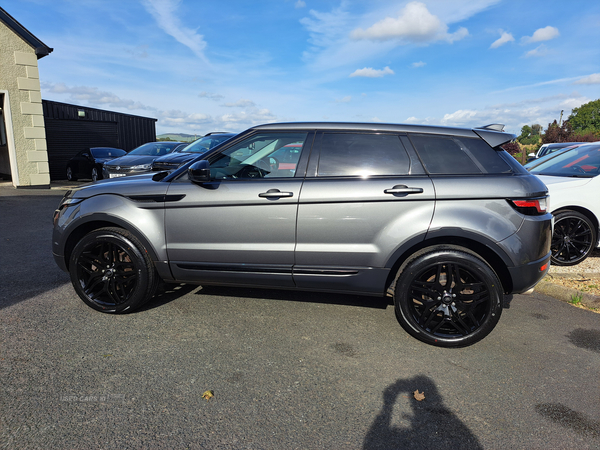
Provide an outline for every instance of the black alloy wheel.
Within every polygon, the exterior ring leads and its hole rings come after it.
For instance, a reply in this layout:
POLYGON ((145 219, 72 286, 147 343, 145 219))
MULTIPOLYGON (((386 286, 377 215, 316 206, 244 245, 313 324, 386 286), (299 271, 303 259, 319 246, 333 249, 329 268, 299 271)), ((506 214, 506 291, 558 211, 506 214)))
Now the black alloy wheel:
POLYGON ((101 179, 101 175, 99 175, 99 172, 97 168, 95 167, 93 167, 91 173, 91 178, 94 182, 100 179, 101 179))
POLYGON ((597 241, 597 234, 596 229, 591 220, 585 215, 573 210, 565 210, 555 215, 554 230, 551 243, 551 264, 559 266, 569 266, 579 264, 588 257, 596 245, 597 241))
POLYGON ((71 253, 69 268, 72 283, 77 293, 86 304, 99 311, 109 313, 120 313, 133 311, 151 299, 157 289, 158 279, 153 263, 148 254, 138 239, 126 230, 118 228, 104 228, 92 232, 84 236, 77 244, 71 253))
POLYGON ((482 259, 459 248, 452 247, 431 248, 409 262, 397 278, 394 293, 395 312, 400 323, 405 330, 414 337, 426 343, 441 347, 462 347, 474 344, 489 334, 498 323, 502 310, 503 289, 497 276, 490 266, 482 259))

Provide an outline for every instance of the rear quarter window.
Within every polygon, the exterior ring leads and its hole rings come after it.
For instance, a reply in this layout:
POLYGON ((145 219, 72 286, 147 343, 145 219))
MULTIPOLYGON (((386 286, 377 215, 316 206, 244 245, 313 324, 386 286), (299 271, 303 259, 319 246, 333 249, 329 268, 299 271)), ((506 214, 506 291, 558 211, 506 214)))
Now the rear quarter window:
POLYGON ((477 174, 488 173, 493 174, 512 173, 511 167, 497 152, 484 141, 478 138, 470 138, 447 136, 415 135, 411 135, 410 138, 427 171, 431 174, 477 174))

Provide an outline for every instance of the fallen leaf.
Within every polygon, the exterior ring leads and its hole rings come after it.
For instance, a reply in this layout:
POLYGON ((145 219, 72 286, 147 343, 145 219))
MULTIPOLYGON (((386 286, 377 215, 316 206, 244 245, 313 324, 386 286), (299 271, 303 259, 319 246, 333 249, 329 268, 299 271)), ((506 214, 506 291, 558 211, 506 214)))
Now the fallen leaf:
POLYGON ((207 401, 211 399, 214 395, 214 391, 210 390, 208 390, 203 393, 202 398, 205 398, 207 401))
POLYGON ((418 388, 413 394, 415 399, 418 401, 421 401, 425 399, 425 397, 424 392, 419 392, 418 388))

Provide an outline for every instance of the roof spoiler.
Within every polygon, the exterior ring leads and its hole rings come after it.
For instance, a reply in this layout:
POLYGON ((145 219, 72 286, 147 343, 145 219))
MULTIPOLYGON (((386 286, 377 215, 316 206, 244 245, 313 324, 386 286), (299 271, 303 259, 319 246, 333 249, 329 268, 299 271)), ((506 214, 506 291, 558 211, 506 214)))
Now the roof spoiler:
POLYGON ((490 130, 494 131, 503 132, 504 131, 505 125, 503 124, 489 124, 489 125, 478 127, 475 129, 490 130))
POLYGON ((513 140, 516 138, 516 135, 504 132, 505 124, 490 124, 485 126, 474 128, 473 131, 483 139, 487 143, 492 147, 497 147, 513 140))

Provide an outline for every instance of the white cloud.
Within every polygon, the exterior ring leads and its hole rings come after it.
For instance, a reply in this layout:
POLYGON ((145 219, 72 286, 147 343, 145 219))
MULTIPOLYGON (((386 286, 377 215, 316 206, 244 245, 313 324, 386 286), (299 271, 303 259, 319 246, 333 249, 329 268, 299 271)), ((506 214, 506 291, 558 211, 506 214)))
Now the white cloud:
POLYGON ((578 96, 580 97, 575 97, 569 98, 561 102, 559 105, 562 109, 572 109, 580 106, 591 101, 591 99, 586 97, 578 96))
POLYGON ((224 98, 223 96, 219 94, 211 93, 203 91, 198 96, 202 98, 206 98, 217 101, 222 99, 224 98))
POLYGON ((227 103, 221 106, 230 107, 254 107, 256 106, 254 102, 250 100, 246 99, 241 99, 234 103, 227 103))
POLYGON ((461 28, 454 33, 448 34, 448 26, 444 23, 436 16, 431 14, 424 3, 414 1, 407 4, 397 17, 386 17, 365 30, 358 28, 351 32, 351 38, 357 40, 370 40, 379 41, 398 40, 406 42, 419 43, 428 43, 440 40, 445 40, 451 43, 467 36, 468 32, 466 28, 461 28))
POLYGON ((252 101, 242 100, 236 103, 245 102, 246 110, 235 114, 212 115, 197 113, 190 113, 179 110, 164 110, 129 99, 124 99, 113 93, 100 90, 96 87, 82 86, 68 86, 63 83, 54 84, 45 82, 41 85, 45 98, 49 94, 54 94, 60 97, 59 101, 63 101, 103 109, 110 108, 117 111, 123 111, 131 114, 137 111, 142 111, 148 116, 158 119, 157 126, 157 132, 165 132, 171 130, 182 132, 212 131, 216 129, 227 130, 237 132, 259 123, 269 123, 279 121, 277 117, 267 109, 258 109, 252 101))
POLYGON ((295 4, 295 8, 302 8, 306 7, 306 5, 305 1, 301 0, 298 0, 295 4))
POLYGON ((351 77, 357 77, 378 78, 383 77, 386 75, 393 75, 394 71, 387 66, 384 69, 380 70, 375 69, 366 67, 362 69, 358 69, 349 76, 351 77))
POLYGON ((426 64, 425 62, 419 61, 420 62, 415 62, 411 64, 411 67, 416 68, 424 67, 426 64))
POLYGON ((340 99, 336 99, 335 102, 338 103, 349 103, 351 101, 352 97, 350 96, 346 96, 340 99))
POLYGON ((204 51, 207 45, 202 35, 197 34, 196 30, 191 29, 184 26, 176 15, 177 9, 180 3, 178 0, 142 0, 142 3, 147 11, 152 15, 161 29, 176 40, 190 49, 198 57, 207 62, 204 51))
POLYGON ((542 57, 546 55, 547 55, 548 51, 547 47, 543 44, 541 44, 541 45, 532 50, 529 51, 523 56, 527 58, 532 57, 542 57))
POLYGON ((499 47, 509 42, 511 42, 515 41, 515 40, 512 34, 505 32, 504 33, 501 29, 501 37, 495 41, 491 44, 490 48, 494 49, 499 47))
POLYGON ((550 26, 549 26, 536 30, 532 36, 526 36, 522 38, 522 42, 526 43, 530 43, 546 41, 553 39, 559 36, 560 34, 557 28, 550 26))
POLYGON ((600 73, 595 73, 577 80, 574 84, 582 84, 586 85, 595 84, 600 84, 600 73))

